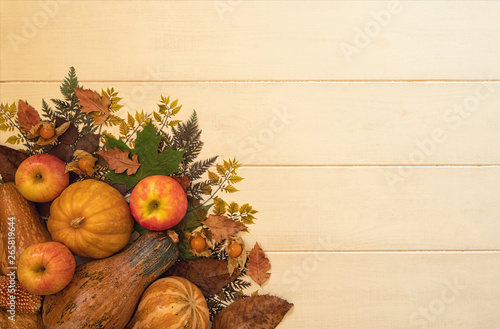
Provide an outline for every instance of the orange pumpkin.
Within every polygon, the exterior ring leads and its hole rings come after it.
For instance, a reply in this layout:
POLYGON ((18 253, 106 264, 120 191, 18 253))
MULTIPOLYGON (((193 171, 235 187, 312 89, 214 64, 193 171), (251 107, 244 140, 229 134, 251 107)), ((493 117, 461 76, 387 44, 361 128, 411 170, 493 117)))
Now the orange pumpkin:
POLYGON ((185 278, 174 276, 160 279, 154 282, 147 288, 142 297, 135 314, 127 326, 126 329, 160 329, 164 328, 175 329, 206 329, 209 325, 209 313, 206 301, 201 291, 192 283, 185 278))
POLYGON ((133 227, 133 221, 128 204, 119 191, 104 182, 93 179, 89 179, 71 184, 65 189, 59 197, 55 199, 50 208, 50 214, 47 224, 48 229, 51 234, 53 240, 63 243, 74 253, 80 256, 94 258, 103 258, 113 255, 126 246, 129 241, 133 227))

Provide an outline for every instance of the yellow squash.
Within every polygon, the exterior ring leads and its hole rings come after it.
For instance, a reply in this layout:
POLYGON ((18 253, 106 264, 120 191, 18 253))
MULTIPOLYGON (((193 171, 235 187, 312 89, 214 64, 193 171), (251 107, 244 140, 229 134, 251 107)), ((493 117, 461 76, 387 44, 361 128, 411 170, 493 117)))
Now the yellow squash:
POLYGON ((129 241, 133 227, 133 221, 128 204, 119 191, 104 182, 92 179, 86 179, 72 184, 64 190, 60 196, 53 202, 50 208, 50 214, 47 225, 53 240, 63 243, 74 253, 80 256, 94 258, 103 258, 113 255, 126 246, 129 241))

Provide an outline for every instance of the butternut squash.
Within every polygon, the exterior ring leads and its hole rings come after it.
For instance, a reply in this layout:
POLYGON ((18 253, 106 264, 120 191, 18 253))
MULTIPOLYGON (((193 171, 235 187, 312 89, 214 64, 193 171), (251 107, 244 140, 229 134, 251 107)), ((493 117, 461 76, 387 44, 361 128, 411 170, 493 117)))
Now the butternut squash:
POLYGON ((43 303, 43 323, 47 329, 104 328, 124 328, 132 316, 139 300, 147 287, 170 267, 174 264, 178 257, 178 246, 166 232, 148 232, 140 237, 131 245, 121 252, 110 257, 89 262, 78 267, 72 280, 66 288, 56 294, 46 296, 43 303))
POLYGON ((51 240, 51 236, 40 217, 33 203, 24 198, 18 190, 14 182, 9 182, 0 185, 0 270, 1 274, 6 275, 10 273, 9 267, 17 267, 19 257, 24 250, 31 245, 44 242, 51 240))

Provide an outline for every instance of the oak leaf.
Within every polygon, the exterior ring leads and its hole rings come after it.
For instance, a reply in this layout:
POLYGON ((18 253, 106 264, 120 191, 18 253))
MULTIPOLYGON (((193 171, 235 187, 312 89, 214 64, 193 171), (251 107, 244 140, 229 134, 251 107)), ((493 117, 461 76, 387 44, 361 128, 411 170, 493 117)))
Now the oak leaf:
POLYGON ((129 158, 130 151, 127 150, 123 151, 116 147, 112 149, 103 150, 96 152, 99 155, 108 163, 109 168, 117 173, 122 173, 126 171, 127 175, 132 175, 136 173, 138 169, 141 165, 138 161, 138 157, 137 154, 133 154, 132 159, 129 158))
POLYGON ((239 231, 246 229, 246 227, 232 220, 225 216, 221 215, 216 215, 210 214, 206 220, 201 223, 209 228, 212 233, 212 236, 219 244, 222 240, 222 238, 227 239, 231 236, 235 236, 239 231))
POLYGON ((79 101, 78 105, 82 106, 81 111, 88 113, 97 111, 103 113, 107 113, 109 116, 109 107, 111 104, 111 99, 106 95, 102 96, 98 94, 98 93, 94 91, 89 89, 85 89, 73 88, 77 97, 78 97, 79 101))
POLYGON ((18 106, 18 110, 17 114, 18 118, 18 122, 20 125, 22 130, 27 132, 30 131, 33 126, 37 124, 40 120, 40 118, 38 112, 31 106, 27 104, 23 101, 19 99, 18 106))
POLYGON ((254 247, 251 251, 248 257, 248 261, 247 266, 249 270, 248 274, 257 284, 261 285, 266 282, 269 278, 271 274, 267 273, 270 269, 271 265, 269 259, 265 255, 258 243, 255 243, 254 247))
POLYGON ((212 324, 212 329, 269 329, 276 328, 283 318, 293 305, 285 300, 275 296, 262 295, 260 296, 250 296, 236 301, 226 307, 216 315, 212 324))
POLYGON ((176 264, 165 273, 164 276, 179 276, 185 278, 196 285, 202 292, 205 297, 213 295, 219 292, 224 287, 235 280, 241 272, 238 270, 234 271, 231 275, 228 272, 228 263, 227 261, 210 258, 199 258, 195 259, 185 260, 176 264))

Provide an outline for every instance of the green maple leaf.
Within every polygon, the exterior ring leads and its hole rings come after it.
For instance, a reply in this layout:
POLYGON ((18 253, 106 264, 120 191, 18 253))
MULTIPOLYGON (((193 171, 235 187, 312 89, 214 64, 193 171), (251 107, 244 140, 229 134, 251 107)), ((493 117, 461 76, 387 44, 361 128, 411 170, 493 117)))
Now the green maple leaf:
POLYGON ((104 176, 116 184, 125 184, 128 190, 132 189, 139 181, 146 177, 154 175, 170 175, 180 171, 179 166, 183 159, 184 151, 176 151, 170 148, 160 153, 158 151, 158 147, 162 137, 157 134, 156 130, 150 121, 141 131, 137 133, 134 149, 129 149, 121 139, 119 140, 109 137, 107 145, 110 148, 117 147, 122 150, 131 150, 131 155, 138 154, 138 160, 141 165, 136 173, 132 175, 128 175, 125 173, 117 173, 113 171, 109 172, 104 176))

